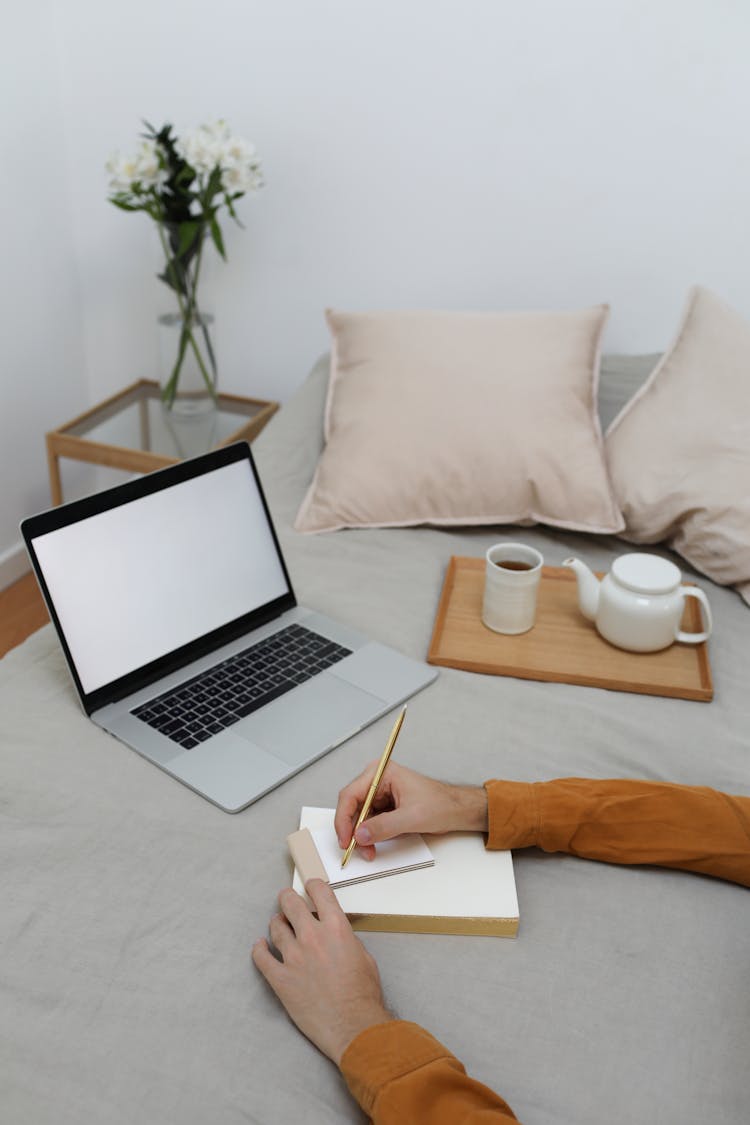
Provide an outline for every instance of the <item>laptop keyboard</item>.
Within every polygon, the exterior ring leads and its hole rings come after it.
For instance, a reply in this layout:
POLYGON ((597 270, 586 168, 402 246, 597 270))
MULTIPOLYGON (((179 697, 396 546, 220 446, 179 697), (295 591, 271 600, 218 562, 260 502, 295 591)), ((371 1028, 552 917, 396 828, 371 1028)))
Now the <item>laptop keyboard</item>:
POLYGON ((133 710, 132 714, 185 748, 191 748, 228 727, 349 655, 352 651, 300 625, 291 625, 133 710))

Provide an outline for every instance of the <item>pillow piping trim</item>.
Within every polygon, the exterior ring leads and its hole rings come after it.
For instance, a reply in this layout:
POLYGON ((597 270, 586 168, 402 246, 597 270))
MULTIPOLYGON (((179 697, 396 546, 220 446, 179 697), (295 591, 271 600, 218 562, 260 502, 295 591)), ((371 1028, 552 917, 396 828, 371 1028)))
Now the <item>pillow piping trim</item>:
POLYGON ((331 340, 328 381, 323 418, 323 430, 325 446, 329 444, 331 432, 331 417, 334 387, 337 381, 336 373, 338 372, 338 343, 332 320, 336 310, 328 307, 325 311, 325 317, 331 340))
MULTIPOLYGON (((540 515, 532 511, 521 515, 499 515, 463 517, 434 517, 416 518, 400 521, 386 521, 326 524, 316 528, 304 528, 299 526, 309 507, 307 495, 294 522, 294 530, 300 534, 314 534, 348 529, 353 530, 365 529, 423 527, 458 527, 531 526, 540 524, 565 530, 586 532, 605 535, 619 535, 625 527, 624 520, 621 527, 609 527, 562 520, 540 515)), ((310 494, 316 482, 314 478, 308 491, 310 494)))
POLYGON ((650 374, 633 396, 621 409, 607 428, 605 435, 605 440, 610 437, 640 400, 649 392, 659 377, 662 371, 671 360, 681 342, 697 300, 703 290, 700 285, 692 285, 689 290, 685 306, 675 335, 670 345, 661 357, 650 374))

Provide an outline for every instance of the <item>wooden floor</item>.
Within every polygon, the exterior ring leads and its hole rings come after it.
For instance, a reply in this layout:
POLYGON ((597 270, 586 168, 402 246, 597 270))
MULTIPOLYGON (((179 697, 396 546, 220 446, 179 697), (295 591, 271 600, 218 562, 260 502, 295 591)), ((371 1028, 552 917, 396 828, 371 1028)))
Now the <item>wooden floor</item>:
POLYGON ((19 644, 31 634, 48 622, 49 618, 33 574, 28 574, 4 590, 0 591, 0 657, 19 644))

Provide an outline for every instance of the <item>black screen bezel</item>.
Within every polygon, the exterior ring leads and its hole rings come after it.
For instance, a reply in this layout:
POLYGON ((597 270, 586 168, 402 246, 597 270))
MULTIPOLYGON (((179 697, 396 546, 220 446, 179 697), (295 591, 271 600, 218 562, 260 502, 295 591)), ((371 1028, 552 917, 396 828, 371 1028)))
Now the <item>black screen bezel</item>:
POLYGON ((249 444, 245 442, 237 442, 195 458, 155 471, 140 478, 25 519, 20 527, 33 568, 84 710, 88 715, 137 691, 267 622, 295 607, 297 603, 268 505, 249 444), (263 509, 287 586, 287 593, 230 622, 111 682, 87 693, 83 687, 34 548, 34 540, 41 536, 185 482, 212 471, 243 460, 248 462, 262 503, 263 509))

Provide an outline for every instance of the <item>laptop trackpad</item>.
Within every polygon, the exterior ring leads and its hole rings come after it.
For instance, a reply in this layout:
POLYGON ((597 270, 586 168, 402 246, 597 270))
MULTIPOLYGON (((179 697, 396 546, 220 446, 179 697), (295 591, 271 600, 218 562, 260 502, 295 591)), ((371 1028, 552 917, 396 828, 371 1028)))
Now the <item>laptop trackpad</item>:
POLYGON ((231 729, 194 748, 186 751, 168 763, 167 771, 227 811, 234 812, 244 807, 251 801, 285 780, 289 773, 284 763, 273 757, 259 747, 251 747, 244 740, 235 738, 231 729))
POLYGON ((236 724, 232 729, 234 733, 249 739, 291 766, 298 766, 312 759, 351 736, 387 708, 386 701, 324 672, 236 724))

